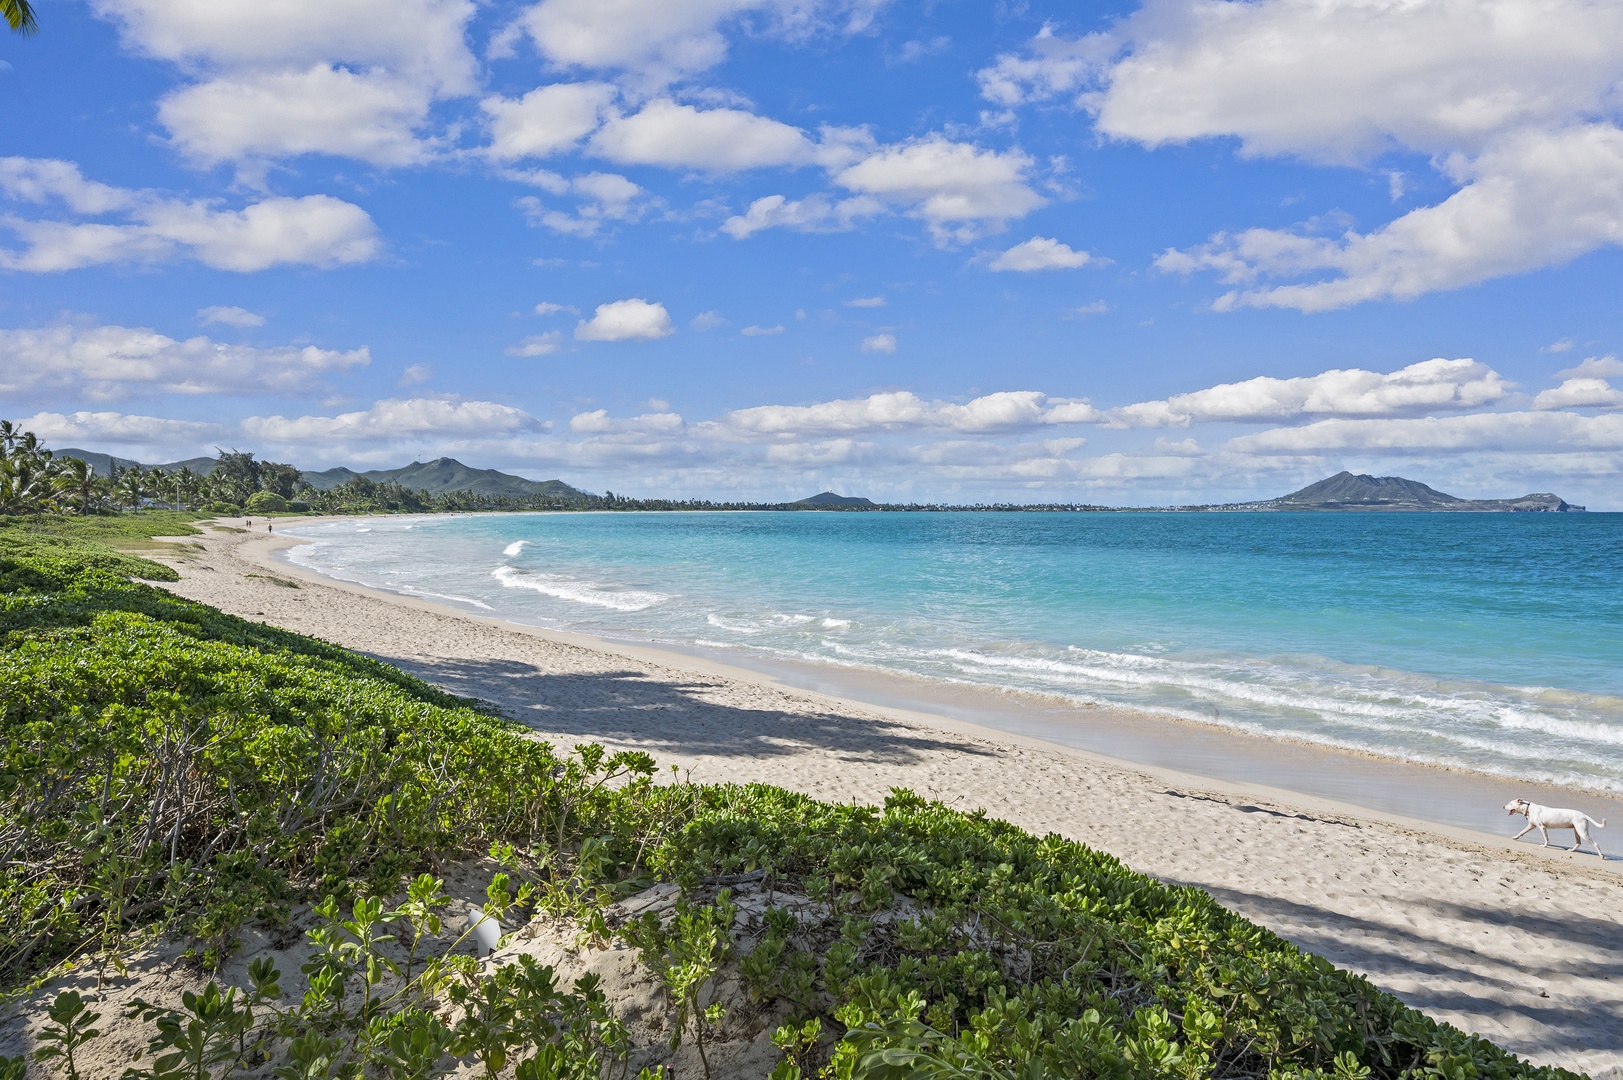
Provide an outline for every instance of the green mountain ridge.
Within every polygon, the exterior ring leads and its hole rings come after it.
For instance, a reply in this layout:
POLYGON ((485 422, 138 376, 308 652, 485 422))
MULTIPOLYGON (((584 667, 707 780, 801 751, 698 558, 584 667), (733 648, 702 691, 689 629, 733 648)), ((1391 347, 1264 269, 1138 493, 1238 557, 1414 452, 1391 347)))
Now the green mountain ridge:
MULTIPOLYGON (((490 469, 476 469, 449 457, 441 457, 429 462, 415 462, 397 469, 356 471, 341 466, 318 471, 301 470, 301 477, 317 490, 324 491, 339 487, 358 476, 377 484, 395 482, 404 487, 429 493, 468 492, 475 494, 566 499, 586 498, 587 494, 560 480, 536 481, 490 469)), ((98 475, 109 476, 113 469, 141 468, 172 472, 188 466, 194 473, 207 475, 216 466, 216 458, 201 457, 168 463, 152 465, 103 453, 67 447, 54 453, 57 458, 76 458, 89 463, 98 475)))
POLYGON ((358 477, 377 483, 395 482, 405 487, 433 494, 461 491, 484 495, 505 495, 521 497, 540 496, 559 498, 582 498, 585 493, 560 480, 536 481, 490 469, 476 469, 449 457, 441 457, 429 462, 415 462, 397 469, 356 471, 341 466, 319 471, 302 471, 302 478, 317 490, 330 490, 358 477))

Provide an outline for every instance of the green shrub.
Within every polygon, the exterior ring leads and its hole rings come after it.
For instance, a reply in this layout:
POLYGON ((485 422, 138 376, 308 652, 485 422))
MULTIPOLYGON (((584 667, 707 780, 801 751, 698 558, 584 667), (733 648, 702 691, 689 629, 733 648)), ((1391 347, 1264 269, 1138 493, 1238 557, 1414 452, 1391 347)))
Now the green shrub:
POLYGON ((294 513, 308 513, 311 508, 309 503, 301 500, 291 500, 287 502, 286 511, 294 513))
POLYGON ((262 514, 287 512, 290 508, 288 501, 280 495, 270 491, 258 491, 248 497, 243 509, 249 512, 262 514))
POLYGON ((224 516, 236 516, 241 514, 242 508, 234 504, 218 501, 207 504, 206 510, 212 514, 224 516))

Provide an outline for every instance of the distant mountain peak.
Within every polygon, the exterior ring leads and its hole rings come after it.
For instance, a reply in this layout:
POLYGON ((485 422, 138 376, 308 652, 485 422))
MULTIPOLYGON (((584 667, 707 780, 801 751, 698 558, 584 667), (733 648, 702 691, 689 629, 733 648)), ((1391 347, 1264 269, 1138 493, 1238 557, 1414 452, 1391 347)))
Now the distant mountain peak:
POLYGON ((825 491, 810 497, 799 500, 795 505, 815 506, 871 507, 875 505, 871 500, 861 497, 842 496, 830 491, 825 491))

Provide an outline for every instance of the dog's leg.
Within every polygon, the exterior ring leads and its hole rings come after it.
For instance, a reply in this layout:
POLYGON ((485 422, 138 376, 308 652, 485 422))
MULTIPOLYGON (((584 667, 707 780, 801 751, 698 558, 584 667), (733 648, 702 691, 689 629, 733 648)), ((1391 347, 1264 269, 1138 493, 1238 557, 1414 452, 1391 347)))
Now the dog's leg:
POLYGON ((1527 826, 1512 839, 1514 840, 1518 840, 1536 827, 1530 823, 1526 825, 1527 826))
POLYGON ((1546 826, 1539 825, 1538 828, 1543 838, 1543 842, 1542 847, 1548 847, 1550 843, 1549 835, 1546 826))

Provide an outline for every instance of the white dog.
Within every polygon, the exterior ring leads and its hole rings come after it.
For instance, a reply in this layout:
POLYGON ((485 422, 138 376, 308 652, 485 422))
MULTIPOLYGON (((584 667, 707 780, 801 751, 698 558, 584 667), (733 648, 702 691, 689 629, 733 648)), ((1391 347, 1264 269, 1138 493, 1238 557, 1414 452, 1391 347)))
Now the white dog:
POLYGON ((1598 821, 1577 810, 1547 807, 1518 798, 1506 804, 1506 809, 1510 815, 1521 814, 1527 818, 1528 825, 1512 839, 1518 839, 1536 828, 1543 836, 1545 848, 1550 845, 1548 829, 1572 829, 1575 835, 1575 843, 1571 850, 1576 851, 1585 843, 1593 846, 1597 854, 1604 858, 1598 844, 1589 834, 1589 826, 1605 827, 1606 823, 1604 819, 1598 821))

